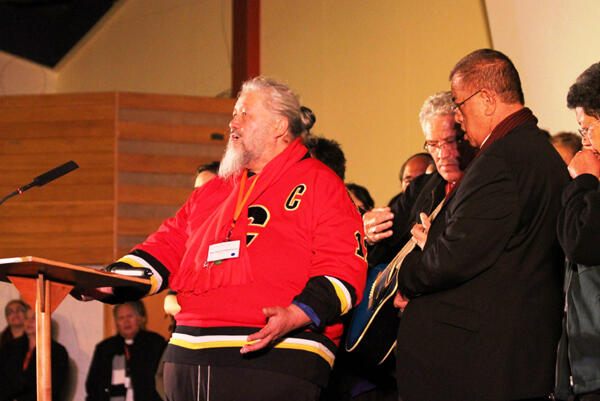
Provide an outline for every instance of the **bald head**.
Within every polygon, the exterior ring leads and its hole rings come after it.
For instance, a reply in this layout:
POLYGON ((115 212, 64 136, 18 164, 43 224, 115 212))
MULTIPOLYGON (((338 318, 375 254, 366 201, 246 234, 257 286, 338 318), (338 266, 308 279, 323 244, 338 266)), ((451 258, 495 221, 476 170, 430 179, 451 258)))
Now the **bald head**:
POLYGON ((400 172, 400 176, 402 192, 404 192, 406 188, 413 179, 420 175, 424 174, 429 166, 433 164, 433 161, 430 155, 426 153, 420 153, 410 157, 403 165, 400 172))

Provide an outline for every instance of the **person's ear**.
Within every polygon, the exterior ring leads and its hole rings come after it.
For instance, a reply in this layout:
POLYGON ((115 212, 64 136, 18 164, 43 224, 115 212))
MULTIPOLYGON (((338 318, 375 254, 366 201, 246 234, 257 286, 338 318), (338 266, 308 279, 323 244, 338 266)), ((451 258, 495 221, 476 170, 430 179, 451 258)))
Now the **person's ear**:
POLYGON ((481 91, 481 101, 483 105, 483 111, 486 116, 490 116, 494 114, 496 110, 497 106, 497 97, 495 92, 484 87, 481 91))
POLYGON ((288 133, 289 123, 288 119, 283 117, 280 117, 275 120, 274 129, 275 127, 276 137, 278 139, 284 136, 288 133))

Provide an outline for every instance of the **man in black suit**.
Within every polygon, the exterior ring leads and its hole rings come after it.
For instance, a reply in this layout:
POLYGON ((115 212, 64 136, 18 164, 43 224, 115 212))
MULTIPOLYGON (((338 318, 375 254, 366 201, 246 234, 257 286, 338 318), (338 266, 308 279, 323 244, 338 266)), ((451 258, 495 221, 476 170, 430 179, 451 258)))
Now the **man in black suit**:
POLYGON ((428 400, 499 401, 546 398, 553 386, 555 350, 559 335, 562 309, 561 279, 564 257, 556 238, 555 229, 562 188, 569 182, 564 163, 537 127, 537 120, 524 104, 519 76, 512 62, 502 53, 487 48, 468 54, 456 64, 450 76, 456 116, 470 143, 480 149, 457 186, 450 194, 438 218, 431 222, 422 214, 423 223, 410 230, 418 246, 405 260, 399 274, 400 293, 410 300, 404 311, 398 332, 397 373, 399 393, 403 401, 428 400))

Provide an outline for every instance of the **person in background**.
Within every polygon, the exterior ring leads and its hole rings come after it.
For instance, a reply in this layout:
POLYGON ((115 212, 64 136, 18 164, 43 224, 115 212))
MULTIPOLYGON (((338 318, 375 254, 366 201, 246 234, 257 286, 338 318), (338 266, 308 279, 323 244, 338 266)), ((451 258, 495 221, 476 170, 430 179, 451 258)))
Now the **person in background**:
POLYGON ((582 139, 583 149, 575 154, 568 166, 568 171, 573 179, 562 193, 562 209, 559 215, 557 227, 558 238, 567 258, 567 265, 565 285, 566 298, 562 337, 558 349, 557 366, 556 397, 563 400, 599 401, 600 397, 600 249, 600 143, 600 63, 595 63, 583 72, 569 89, 567 97, 567 106, 574 111, 582 139))
POLYGON ((216 176, 217 176, 219 167, 219 161, 213 161, 213 162, 199 166, 197 170, 194 186, 194 188, 198 188, 206 183, 216 176))
POLYGON ((28 305, 20 299, 13 299, 6 304, 5 309, 5 315, 7 326, 0 335, 0 348, 5 344, 10 341, 23 335, 24 333, 24 328, 25 312, 28 305))
POLYGON ((413 179, 424 174, 431 174, 435 169, 434 161, 429 153, 421 152, 409 157, 402 165, 399 173, 399 177, 401 186, 401 191, 393 197, 388 203, 388 207, 396 203, 401 195, 413 179))
POLYGON ((551 143, 558 152, 567 165, 569 164, 577 152, 579 152, 582 148, 582 140, 580 136, 574 133, 570 132, 561 132, 549 138, 551 143))
POLYGON ((87 396, 85 401, 162 401, 156 390, 155 376, 160 358, 166 345, 165 339, 157 333, 144 330, 146 312, 142 301, 130 301, 114 306, 113 315, 118 334, 105 340, 96 345, 86 381, 87 396))
POLYGON ((421 152, 410 156, 403 164, 401 168, 399 176, 401 183, 401 192, 404 192, 412 180, 421 175, 426 173, 427 169, 434 164, 434 160, 429 153, 421 152))
POLYGON ((347 183, 346 187, 351 198, 358 210, 361 215, 371 210, 374 206, 374 202, 368 190, 364 187, 354 183, 347 183))
MULTIPOLYGON (((36 401, 37 390, 36 370, 36 327, 35 312, 25 303, 24 335, 8 342, 4 347, 0 348, 0 401, 36 401)), ((56 341, 51 340, 52 400, 57 401, 64 401, 65 391, 67 387, 67 382, 69 367, 67 350, 56 341)))
POLYGON ((346 159, 340 145, 337 141, 319 136, 309 135, 304 136, 304 142, 311 156, 312 157, 320 161, 330 168, 339 176, 342 181, 345 179, 346 159))

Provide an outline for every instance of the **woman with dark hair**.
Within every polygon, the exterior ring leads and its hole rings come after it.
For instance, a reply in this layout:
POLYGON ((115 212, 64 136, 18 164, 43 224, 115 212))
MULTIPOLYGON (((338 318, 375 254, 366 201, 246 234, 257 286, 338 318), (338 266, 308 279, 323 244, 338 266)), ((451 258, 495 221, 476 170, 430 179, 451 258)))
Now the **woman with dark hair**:
POLYGON ((600 63, 596 63, 584 71, 570 88, 567 97, 567 106, 574 110, 582 140, 583 149, 576 154, 568 165, 568 170, 573 180, 564 190, 562 196, 562 209, 558 218, 558 237, 567 257, 567 287, 563 331, 557 357, 557 383, 556 394, 559 399, 575 398, 584 401, 600 400, 600 305, 598 301, 600 295, 600 220, 600 63))

